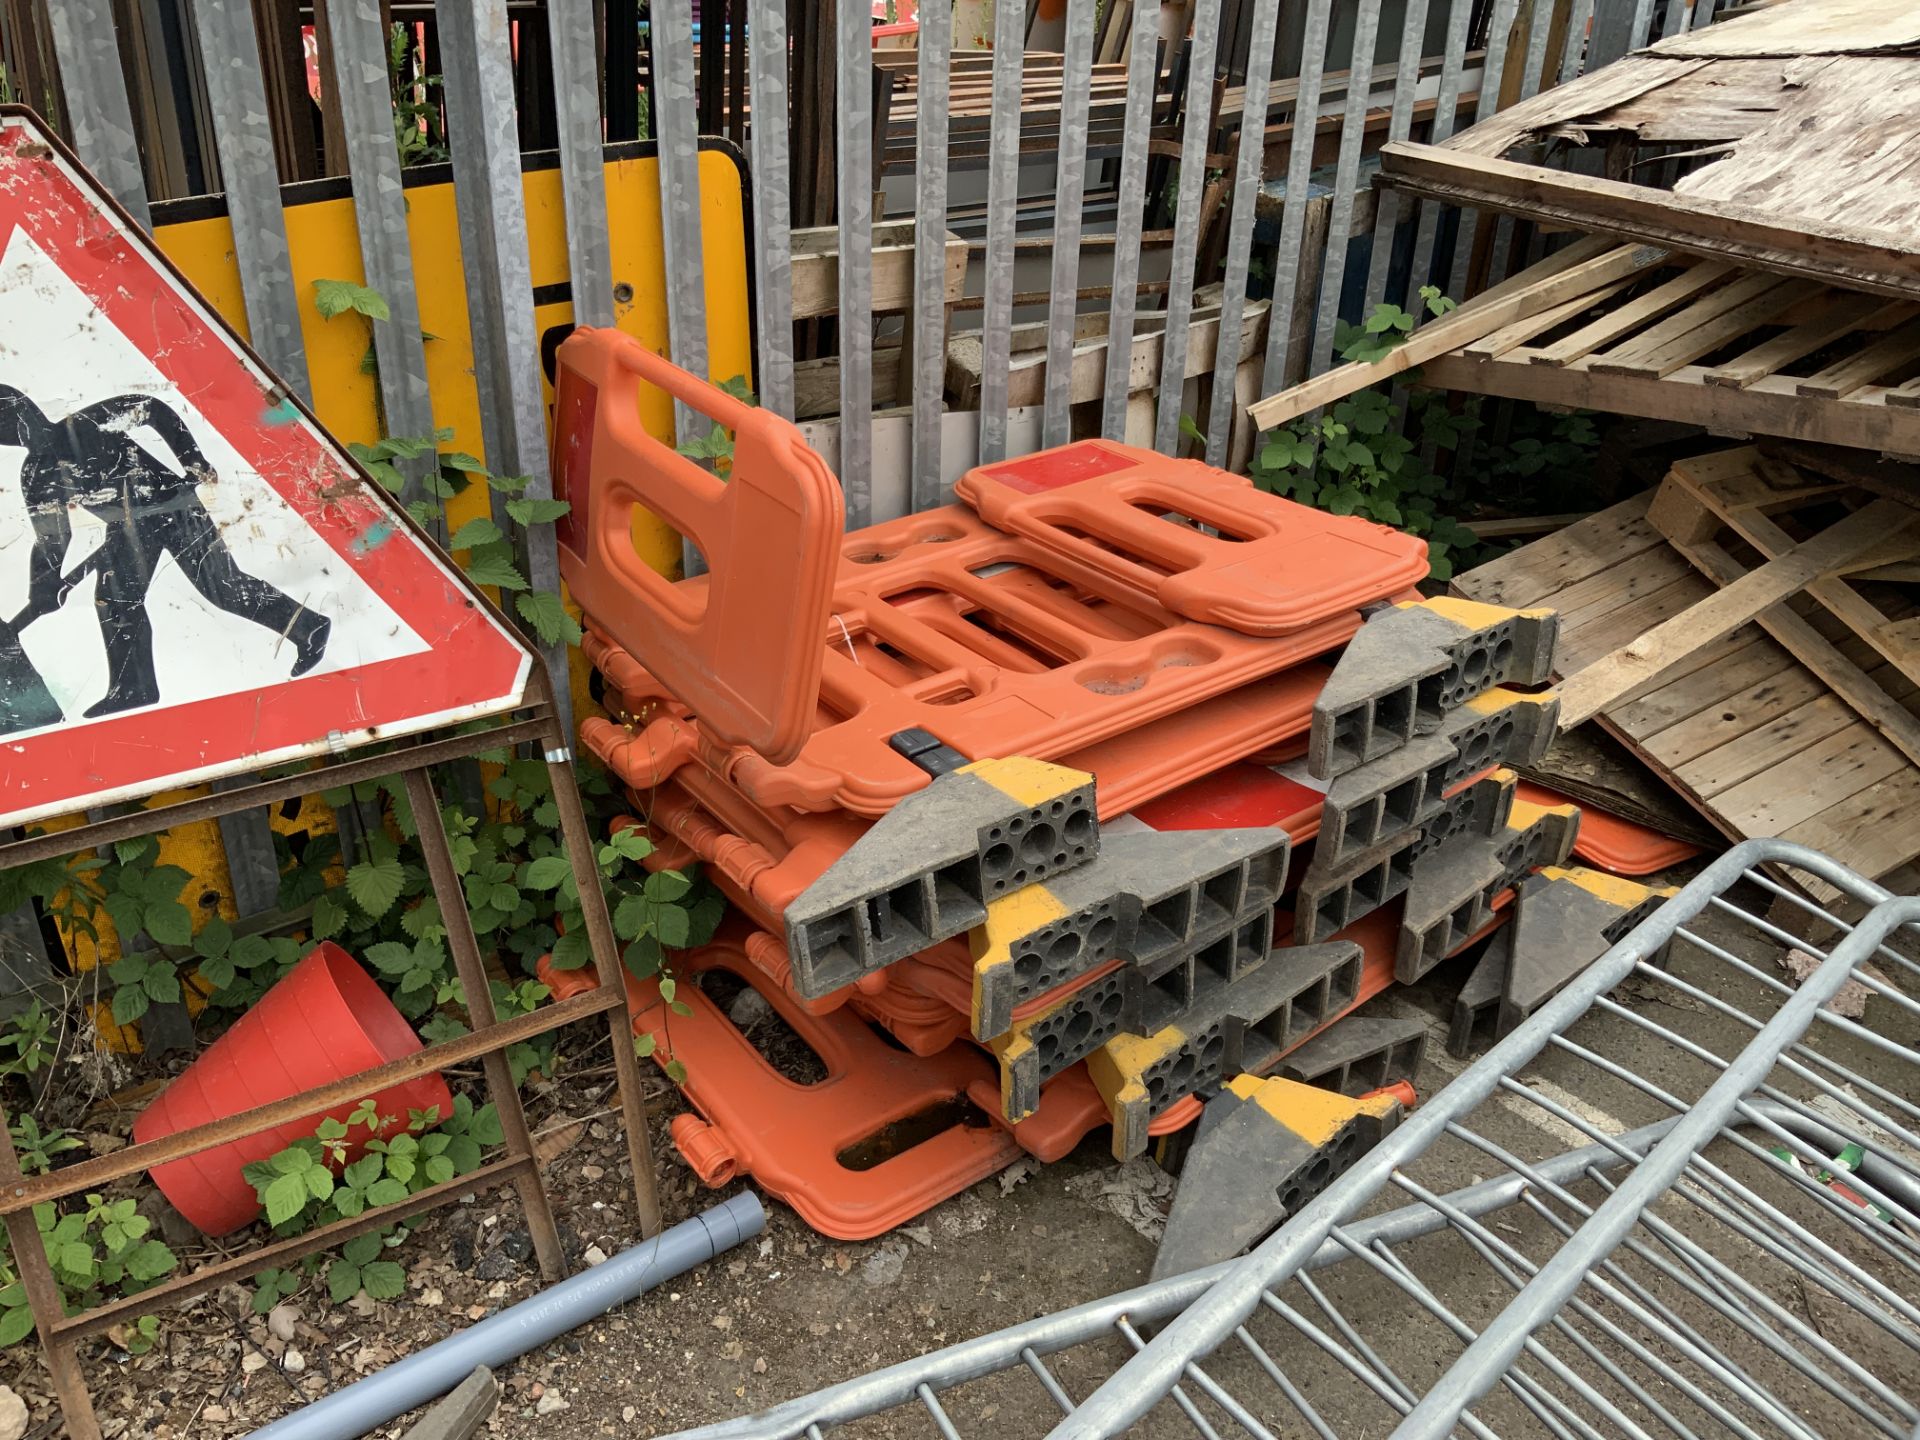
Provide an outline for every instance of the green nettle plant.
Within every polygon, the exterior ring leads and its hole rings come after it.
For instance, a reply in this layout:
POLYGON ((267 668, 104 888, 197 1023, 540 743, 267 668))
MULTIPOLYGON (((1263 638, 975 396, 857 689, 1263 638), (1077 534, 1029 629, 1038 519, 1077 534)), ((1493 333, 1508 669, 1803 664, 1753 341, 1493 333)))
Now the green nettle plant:
MULTIPOLYGON (((109 1201, 97 1194, 87 1194, 82 1209, 62 1212, 49 1202, 34 1206, 33 1214, 47 1260, 61 1291, 65 1311, 69 1316, 112 1299, 136 1294, 150 1287, 178 1267, 177 1258, 168 1246, 150 1237, 151 1221, 136 1213, 138 1203, 132 1198, 109 1201)), ((17 1277, 9 1253, 0 1269, 0 1347, 14 1345, 32 1335, 34 1324, 23 1284, 17 1277)), ((125 1330, 125 1348, 138 1355, 151 1347, 159 1329, 156 1317, 144 1317, 125 1330)))
MULTIPOLYGON (((716 475, 723 479, 729 478, 733 461, 735 438, 732 432, 715 421, 705 436, 693 436, 679 442, 676 447, 678 453, 698 461, 708 462, 716 475)), ((717 383, 717 388, 750 406, 757 405, 757 399, 742 375, 717 383)))
MULTIPOLYGON (((402 1204, 420 1191, 450 1182, 481 1167, 485 1151, 502 1143, 500 1123, 491 1104, 476 1108, 468 1096, 457 1095, 451 1113, 443 1122, 436 1109, 411 1112, 405 1121, 381 1115, 372 1100, 365 1101, 344 1120, 322 1120, 314 1135, 244 1169, 243 1175, 256 1191, 268 1222, 277 1235, 293 1235, 341 1219, 357 1218, 371 1210, 402 1204), (359 1157, 349 1162, 349 1137, 358 1131, 370 1135, 359 1157)), ((405 1288, 405 1271, 399 1263, 381 1257, 404 1241, 409 1231, 403 1222, 350 1240, 331 1260, 312 1256, 303 1269, 267 1270, 256 1276, 252 1308, 263 1315, 299 1288, 305 1276, 322 1270, 329 1298, 338 1305, 363 1292, 376 1301, 396 1298, 405 1288)))
MULTIPOLYGON (((1325 408, 1317 417, 1303 417, 1270 433, 1257 453, 1251 476, 1260 487, 1340 515, 1357 515, 1425 537, 1435 580, 1451 578, 1457 556, 1477 543, 1471 531, 1441 509, 1449 498, 1447 481, 1420 458, 1423 448, 1452 449, 1479 424, 1477 406, 1451 412, 1443 395, 1419 389, 1408 392, 1408 424, 1403 427, 1401 410, 1385 392, 1376 389, 1357 392, 1325 408)), ((1380 305, 1361 326, 1339 323, 1334 342, 1344 361, 1376 362, 1402 344, 1415 327, 1416 317, 1395 305, 1380 305)), ((1419 291, 1423 309, 1436 318, 1457 306, 1431 285, 1419 291)))
MULTIPOLYGON (((194 944, 193 913, 183 898, 193 879, 183 867, 158 864, 159 841, 152 835, 115 843, 103 854, 50 859, 0 872, 0 914, 36 900, 69 936, 98 946, 103 938, 99 922, 103 914, 112 922, 122 957, 104 971, 111 994, 111 1016, 117 1024, 129 1024, 143 1016, 152 1004, 178 1002, 182 997, 180 964, 156 948, 140 949, 143 941, 177 950, 194 944)), ((28 1073, 51 1060, 45 1043, 52 1019, 35 1007, 40 1039, 23 1041, 27 1048, 8 1056, 0 1040, 0 1073, 28 1073)))

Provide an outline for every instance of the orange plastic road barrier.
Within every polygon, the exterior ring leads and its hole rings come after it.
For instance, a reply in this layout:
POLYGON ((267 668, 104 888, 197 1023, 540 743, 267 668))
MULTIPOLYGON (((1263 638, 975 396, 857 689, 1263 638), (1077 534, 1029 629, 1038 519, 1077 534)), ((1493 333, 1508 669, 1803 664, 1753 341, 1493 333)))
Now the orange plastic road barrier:
POLYGON ((708 734, 781 763, 795 758, 811 729, 820 675, 820 639, 826 624, 845 509, 839 483, 792 423, 751 407, 645 349, 636 339, 614 329, 580 328, 558 348, 552 470, 555 494, 573 505, 556 527, 563 575, 576 600, 665 686, 700 715, 708 734), (734 431, 734 458, 725 483, 644 431, 635 402, 644 382, 734 431), (650 510, 693 541, 712 570, 703 581, 675 585, 646 565, 631 542, 634 508, 650 510))
MULTIPOLYGON (((703 753, 698 724, 671 714, 636 730, 608 720, 590 719, 581 725, 581 744, 633 792, 658 829, 688 844, 745 892, 737 901, 777 932, 785 909, 865 832, 865 821, 838 811, 811 813, 783 805, 763 805, 717 770, 688 761, 703 753), (700 829, 701 840, 677 827, 688 803, 705 811, 720 829, 700 829), (676 763, 662 765, 661 749, 679 743, 676 763)), ((1120 814, 1208 776, 1246 755, 1264 752, 1304 736, 1327 666, 1303 664, 1060 757, 1063 763, 1096 774, 1101 813, 1120 814)), ((638 664, 590 630, 584 644, 589 658, 617 691, 607 696, 614 709, 632 714, 638 704, 629 690, 638 664)), ((909 766, 922 783, 931 777, 909 766)))
POLYGON ((1235 763, 1133 808, 1130 821, 1158 831, 1274 827, 1283 828, 1297 844, 1317 834, 1323 792, 1315 784, 1289 777, 1278 769, 1252 762, 1235 763))
MULTIPOLYGON (((1638 877, 1656 873, 1701 855, 1700 847, 1664 835, 1648 827, 1582 805, 1579 831, 1574 844, 1574 855, 1594 867, 1622 876, 1638 877)), ((1517 797, 1536 804, 1552 806, 1568 803, 1568 798, 1558 792, 1523 780, 1518 785, 1517 797)))
MULTIPOLYGON (((764 807, 842 808, 873 817, 928 783, 929 776, 887 744, 900 731, 922 728, 970 758, 1015 754, 1053 761, 1115 736, 1143 731, 1143 745, 1160 743, 1157 721, 1292 668, 1347 641, 1358 627, 1358 610, 1329 604, 1318 621, 1282 638, 1257 638, 1179 618, 1101 571, 991 529, 961 506, 874 526, 850 538, 826 638, 815 732, 793 764, 778 765, 747 749, 720 745, 716 733, 669 715, 642 733, 648 771, 629 780, 644 790, 697 755, 764 807)), ((633 709, 680 696, 638 664, 619 686, 633 709)), ((1231 757, 1203 750, 1181 756, 1190 779, 1231 757)), ((1382 573, 1367 599, 1389 599, 1397 583, 1382 573)))
MULTIPOLYGON (((1031 1116, 1013 1125, 1011 1133, 1022 1150, 1044 1163, 1052 1163, 1072 1153, 1090 1133, 1111 1124, 1108 1110, 1083 1061, 1042 1086, 1040 1105, 1031 1116)), ((1172 1104, 1149 1124, 1148 1135, 1158 1137, 1183 1129, 1198 1119, 1204 1106, 1197 1096, 1187 1096, 1172 1104)), ((997 1116, 1001 1098, 998 1081, 981 1081, 968 1093, 975 1104, 997 1116)))
POLYGON ((1357 517, 1338 517, 1259 490, 1248 480, 1209 466, 1103 440, 1089 440, 967 472, 956 484, 956 494, 996 528, 1030 539, 1061 555, 1099 567, 1175 614, 1256 635, 1281 635, 1317 622, 1333 609, 1364 604, 1425 577, 1429 564, 1424 541, 1357 517))
POLYGON ((636 1034, 656 1036, 656 1061, 678 1060, 685 1068, 684 1092, 700 1114, 678 1116, 670 1129, 676 1144, 705 1184, 719 1186, 744 1173, 793 1207, 811 1227, 834 1238, 859 1241, 885 1232, 1003 1168, 1021 1153, 1013 1135, 977 1111, 966 1098, 975 1081, 993 1082, 993 1065, 971 1046, 957 1045, 935 1057, 910 1056, 888 1044, 847 1012, 812 1016, 763 978, 745 951, 747 927, 730 922, 712 944, 677 957, 677 998, 692 1014, 674 1015, 661 1003, 657 983, 627 981, 636 1034), (827 1075, 812 1085, 788 1079, 773 1067, 701 989, 701 976, 728 971, 757 990, 818 1057, 827 1075))

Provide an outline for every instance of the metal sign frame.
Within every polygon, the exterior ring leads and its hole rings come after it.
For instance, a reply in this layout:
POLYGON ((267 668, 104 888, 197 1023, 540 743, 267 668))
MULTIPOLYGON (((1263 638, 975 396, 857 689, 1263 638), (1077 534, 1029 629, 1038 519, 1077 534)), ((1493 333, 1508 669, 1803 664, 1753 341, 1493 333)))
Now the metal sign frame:
MULTIPOLYGON (((565 716, 544 661, 525 646, 500 610, 435 550, 412 518, 380 497, 397 533, 424 547, 485 619, 509 638, 525 658, 513 696, 458 718, 496 722, 446 739, 413 734, 383 753, 330 761, 324 742, 302 752, 322 757, 313 769, 216 788, 213 793, 0 845, 0 868, 29 864, 392 774, 403 774, 431 887, 446 923, 449 950, 466 998, 471 1031, 388 1064, 193 1128, 31 1177, 22 1172, 4 1104, 0 1104, 0 1210, 70 1437, 99 1440, 102 1434, 78 1360, 78 1342, 136 1315, 197 1296, 266 1268, 284 1266, 394 1222, 396 1207, 383 1207, 236 1254, 129 1296, 69 1315, 40 1239, 32 1207, 96 1190, 112 1182, 290 1122, 313 1118, 410 1079, 478 1058, 503 1128, 505 1154, 468 1174, 411 1195, 400 1209, 418 1215, 499 1183, 512 1184, 524 1208, 538 1263, 549 1282, 565 1276, 567 1264, 506 1049, 577 1021, 605 1018, 612 1040, 620 1107, 642 1236, 658 1234, 661 1220, 638 1061, 633 1050, 619 951, 604 900, 591 834, 575 778, 565 716), (553 788, 566 854, 577 886, 598 984, 583 993, 503 1022, 494 1012, 485 964, 449 849, 432 767, 525 743, 539 747, 553 788)), ((135 223, 30 109, 0 106, 0 123, 27 116, 74 179, 131 231, 135 223)), ((380 495, 367 471, 334 442, 304 403, 276 383, 281 403, 315 428, 370 493, 380 495)), ((263 361, 204 300, 197 303, 202 319, 230 342, 243 361, 271 380, 263 361)), ((197 301, 197 292, 149 239, 133 236, 163 276, 197 301)), ((181 783, 171 774, 148 786, 129 786, 114 798, 135 800, 181 783)), ((260 768, 266 756, 192 774, 197 779, 260 768)), ((347 745, 388 743, 390 735, 368 735, 347 745)))
POLYGON ((536 664, 522 715, 462 736, 407 741, 394 751, 327 765, 0 846, 0 868, 43 860, 390 774, 404 775, 433 894, 445 919, 454 966, 468 1002, 471 1031, 375 1069, 165 1137, 27 1178, 20 1167, 5 1106, 0 1103, 0 1210, 72 1440, 100 1440, 101 1432, 78 1361, 77 1342, 137 1315, 203 1294, 269 1267, 283 1267, 394 1222, 396 1207, 384 1207, 240 1253, 140 1292, 69 1316, 40 1240, 32 1207, 97 1190, 108 1183, 291 1122, 310 1118, 434 1071, 478 1058, 484 1063, 487 1093, 502 1121, 506 1154, 477 1170, 412 1195, 399 1209, 419 1214, 500 1183, 512 1184, 523 1206, 542 1273, 550 1282, 566 1275, 566 1263, 506 1049, 572 1023, 604 1016, 611 1034, 619 1101, 642 1236, 658 1234, 661 1220, 638 1061, 633 1050, 623 977, 569 748, 544 665, 536 664), (538 745, 553 786, 565 848, 582 903, 598 984, 594 989, 503 1022, 495 1016, 484 961, 448 846, 431 768, 508 745, 538 745))

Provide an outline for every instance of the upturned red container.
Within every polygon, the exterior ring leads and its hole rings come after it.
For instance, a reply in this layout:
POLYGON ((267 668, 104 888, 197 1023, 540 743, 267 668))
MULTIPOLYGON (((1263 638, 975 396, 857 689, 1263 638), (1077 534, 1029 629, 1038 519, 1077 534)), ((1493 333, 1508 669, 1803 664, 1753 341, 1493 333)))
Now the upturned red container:
MULTIPOLYGON (((161 1093, 134 1123, 135 1142, 154 1140, 266 1104, 418 1052, 423 1043, 383 991, 344 949, 328 941, 317 946, 161 1093)), ((355 1101, 152 1169, 150 1175, 174 1208, 208 1236, 221 1236, 252 1222, 261 1213, 256 1192, 243 1176, 242 1167, 271 1156, 315 1132, 323 1117, 345 1120, 357 1105, 355 1101)), ((452 1111, 452 1094, 438 1073, 375 1093, 379 1114, 405 1122, 409 1111, 436 1108, 444 1120, 452 1111)), ((363 1126, 349 1137, 350 1159, 372 1138, 363 1126)))

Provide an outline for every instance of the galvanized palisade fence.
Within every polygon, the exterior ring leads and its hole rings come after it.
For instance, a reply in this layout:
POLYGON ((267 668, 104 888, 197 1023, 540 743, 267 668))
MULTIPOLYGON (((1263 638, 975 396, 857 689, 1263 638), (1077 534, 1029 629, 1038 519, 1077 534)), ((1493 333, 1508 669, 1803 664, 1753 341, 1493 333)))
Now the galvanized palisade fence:
MULTIPOLYGON (((1125 439, 1137 384, 1131 374, 1155 155, 1176 143, 1152 444, 1179 447, 1209 163, 1233 176, 1221 265, 1221 317, 1200 424, 1207 460, 1225 462, 1241 407, 1242 352, 1256 324, 1266 325, 1252 390, 1263 394, 1330 363, 1333 325, 1430 280, 1463 295, 1477 220, 1385 193, 1363 206, 1368 128, 1385 111, 1385 138, 1445 138, 1471 112, 1478 118, 1647 42, 1711 19, 1715 0, 1406 0, 1254 0, 1234 55, 1222 48, 1224 0, 1195 0, 1179 43, 1160 44, 1161 0, 1068 0, 1055 165, 1044 394, 1038 425, 1013 426, 1007 383, 1015 310, 1027 6, 1008 0, 994 6, 990 137, 979 288, 981 377, 971 461, 1070 438, 1074 341, 1091 183, 1111 197, 1111 271, 1099 433, 1125 439), (1131 10, 1119 152, 1090 156, 1088 107, 1096 12, 1131 10), (1210 158, 1218 72, 1244 73, 1232 154, 1210 158), (1255 252, 1262 188, 1277 189, 1278 231, 1269 261, 1255 252), (1331 174, 1312 143, 1269 144, 1275 113, 1331 151, 1331 174), (1360 288, 1347 279, 1357 217, 1372 216, 1360 288), (1265 322, 1246 304, 1258 266, 1271 265, 1265 322), (1316 173, 1334 198, 1319 226, 1309 223, 1316 173), (1437 68, 1422 54, 1430 25, 1445 20, 1437 68), (1165 115, 1186 117, 1170 139, 1165 115)), ((761 404, 791 418, 795 404, 790 163, 790 136, 790 15, 834 26, 838 167, 839 469, 853 526, 876 517, 873 289, 874 93, 867 4, 791 8, 788 0, 745 0, 757 389, 761 404)), ((486 462, 497 472, 528 475, 530 496, 551 495, 516 117, 525 87, 507 0, 448 0, 434 9, 486 462)), ((334 88, 366 280, 387 299, 391 319, 372 328, 387 433, 425 436, 435 429, 414 275, 423 258, 410 252, 380 0, 316 0, 325 32, 323 84, 334 88)), ((253 344, 293 391, 312 400, 282 203, 255 14, 295 12, 246 0, 160 0, 190 17, 204 105, 193 123, 211 125, 253 344)), ((914 294, 899 361, 911 374, 909 475, 883 510, 940 504, 953 467, 944 396, 948 335, 942 280, 949 221, 948 114, 956 28, 947 5, 922 4, 917 41, 914 294)), ((603 171, 603 96, 613 24, 634 7, 545 0, 547 48, 575 321, 608 325, 615 315, 603 171)), ((704 373, 709 355, 701 256, 694 0, 651 0, 646 27, 664 223, 662 266, 673 360, 704 373)), ((7 0, 0 26, 40 5, 74 147, 136 217, 149 214, 143 155, 153 143, 129 98, 124 0, 7 0)), ((222 830, 243 911, 271 908, 278 874, 265 815, 227 819, 222 830)), ((51 975, 37 919, 19 914, 0 922, 14 990, 51 975)), ((495 521, 517 542, 532 585, 558 589, 553 527, 514 524, 495 497, 495 521)), ((567 674, 563 646, 547 649, 556 676, 567 674)), ((1494 244, 1491 280, 1507 247, 1494 244)))

